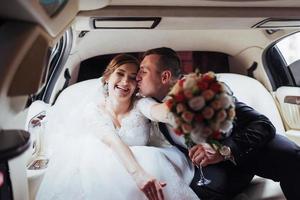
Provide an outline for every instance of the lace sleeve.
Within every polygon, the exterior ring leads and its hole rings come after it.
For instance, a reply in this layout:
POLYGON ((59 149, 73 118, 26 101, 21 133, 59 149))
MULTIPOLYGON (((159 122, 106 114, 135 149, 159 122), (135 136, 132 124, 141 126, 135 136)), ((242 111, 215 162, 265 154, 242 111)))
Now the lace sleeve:
POLYGON ((158 103, 158 102, 153 99, 154 98, 144 97, 146 98, 142 98, 138 100, 136 105, 138 109, 144 116, 152 121, 157 121, 151 114, 151 110, 152 106, 158 103))
POLYGON ((166 123, 172 126, 172 127, 176 127, 177 124, 176 123, 175 117, 163 104, 159 103, 153 99, 151 98, 140 98, 137 103, 137 107, 139 110, 144 116, 152 121, 157 122, 161 122, 166 123))

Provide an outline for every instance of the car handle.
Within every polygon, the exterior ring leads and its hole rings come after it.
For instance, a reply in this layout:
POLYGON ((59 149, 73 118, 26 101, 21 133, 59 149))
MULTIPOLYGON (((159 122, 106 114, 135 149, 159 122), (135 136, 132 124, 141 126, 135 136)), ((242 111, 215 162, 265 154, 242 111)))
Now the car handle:
POLYGON ((296 105, 300 105, 300 96, 285 96, 284 101, 284 103, 292 104, 296 105))

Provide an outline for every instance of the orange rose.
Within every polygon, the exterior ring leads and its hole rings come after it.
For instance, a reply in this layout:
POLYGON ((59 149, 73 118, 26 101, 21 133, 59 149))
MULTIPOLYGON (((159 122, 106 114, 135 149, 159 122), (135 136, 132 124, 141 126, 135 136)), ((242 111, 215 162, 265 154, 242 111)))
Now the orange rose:
POLYGON ((236 114, 235 112, 235 108, 233 107, 231 107, 227 112, 229 120, 233 120, 236 114))
POLYGON ((220 109, 222 105, 220 100, 216 99, 210 104, 215 110, 219 110, 220 109))
POLYGON ((211 99, 214 97, 215 93, 211 90, 209 89, 204 91, 203 90, 202 95, 206 101, 212 100, 211 99))

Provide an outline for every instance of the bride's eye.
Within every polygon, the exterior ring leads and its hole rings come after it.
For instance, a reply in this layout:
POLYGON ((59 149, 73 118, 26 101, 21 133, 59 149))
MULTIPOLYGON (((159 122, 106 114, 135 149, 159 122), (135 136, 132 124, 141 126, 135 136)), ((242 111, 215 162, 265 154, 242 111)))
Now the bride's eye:
POLYGON ((119 76, 122 76, 125 75, 121 72, 120 72, 115 73, 119 76))
POLYGON ((136 81, 136 76, 130 76, 130 78, 129 76, 130 80, 136 81))

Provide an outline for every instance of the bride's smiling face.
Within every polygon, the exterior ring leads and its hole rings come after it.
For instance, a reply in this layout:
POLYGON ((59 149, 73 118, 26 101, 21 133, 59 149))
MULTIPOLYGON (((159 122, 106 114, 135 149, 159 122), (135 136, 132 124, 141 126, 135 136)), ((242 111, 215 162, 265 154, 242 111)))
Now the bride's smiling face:
POLYGON ((127 63, 120 66, 109 76, 108 83, 108 87, 109 97, 111 97, 116 98, 121 100, 130 99, 134 93, 136 89, 137 86, 136 77, 138 70, 138 66, 134 64, 130 63, 127 63))

